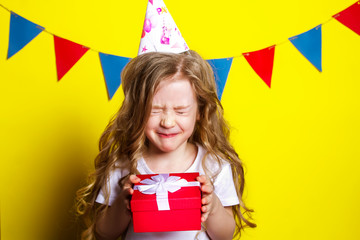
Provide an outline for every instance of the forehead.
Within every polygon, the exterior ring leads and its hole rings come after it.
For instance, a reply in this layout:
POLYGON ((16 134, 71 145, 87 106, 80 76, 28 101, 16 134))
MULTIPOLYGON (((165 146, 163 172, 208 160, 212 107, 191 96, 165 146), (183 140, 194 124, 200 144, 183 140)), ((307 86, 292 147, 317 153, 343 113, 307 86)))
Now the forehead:
POLYGON ((167 105, 190 105, 196 103, 196 97, 192 85, 188 79, 184 77, 175 75, 174 77, 161 81, 157 89, 153 98, 153 105, 162 105, 160 106, 167 105))

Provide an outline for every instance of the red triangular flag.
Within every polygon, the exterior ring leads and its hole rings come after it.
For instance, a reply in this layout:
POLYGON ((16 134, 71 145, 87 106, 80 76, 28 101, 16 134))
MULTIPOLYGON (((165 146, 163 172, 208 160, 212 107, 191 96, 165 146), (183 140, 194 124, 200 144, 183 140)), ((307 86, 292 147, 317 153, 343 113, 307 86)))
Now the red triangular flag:
POLYGON ((346 9, 333 16, 333 17, 344 25, 351 29, 353 31, 360 35, 360 1, 357 2, 346 9))
POLYGON ((246 59, 253 69, 259 76, 268 86, 270 89, 271 85, 271 81, 273 66, 274 57, 275 45, 272 46, 261 50, 260 50, 252 52, 244 53, 243 54, 246 59))
POLYGON ((58 81, 60 81, 63 76, 73 67, 76 63, 89 49, 89 48, 83 46, 68 40, 58 37, 54 35, 55 53, 56 57, 56 61, 57 71, 58 81))

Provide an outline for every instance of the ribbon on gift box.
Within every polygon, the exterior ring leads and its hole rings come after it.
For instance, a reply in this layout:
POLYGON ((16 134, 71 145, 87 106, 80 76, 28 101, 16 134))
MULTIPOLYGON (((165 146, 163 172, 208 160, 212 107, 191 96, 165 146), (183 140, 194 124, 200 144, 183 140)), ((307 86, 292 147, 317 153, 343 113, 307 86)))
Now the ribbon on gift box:
POLYGON ((135 185, 133 190, 138 190, 144 194, 156 194, 156 198, 158 210, 170 210, 169 202, 168 197, 168 192, 172 193, 177 191, 184 187, 200 186, 200 183, 195 181, 193 182, 188 182, 187 180, 177 176, 169 176, 169 174, 157 174, 159 175, 152 176, 151 179, 145 179, 140 182, 145 185, 135 185))

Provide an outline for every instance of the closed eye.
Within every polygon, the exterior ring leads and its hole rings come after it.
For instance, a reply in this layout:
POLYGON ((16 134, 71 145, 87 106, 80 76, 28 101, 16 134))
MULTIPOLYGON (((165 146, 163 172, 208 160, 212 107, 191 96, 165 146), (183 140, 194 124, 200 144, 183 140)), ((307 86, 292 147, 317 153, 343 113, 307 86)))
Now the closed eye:
POLYGON ((151 114, 160 114, 161 113, 161 109, 153 109, 151 112, 151 114))
POLYGON ((181 115, 187 114, 189 112, 190 108, 190 106, 179 106, 175 108, 174 109, 176 113, 176 114, 181 115))
POLYGON ((186 111, 176 111, 177 114, 181 115, 186 114, 186 111))

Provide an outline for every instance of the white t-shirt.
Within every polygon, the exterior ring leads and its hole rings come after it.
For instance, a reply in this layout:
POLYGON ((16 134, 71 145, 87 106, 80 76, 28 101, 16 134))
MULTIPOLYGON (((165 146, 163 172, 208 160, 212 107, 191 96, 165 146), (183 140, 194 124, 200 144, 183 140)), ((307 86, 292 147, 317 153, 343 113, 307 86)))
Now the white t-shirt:
MULTIPOLYGON (((222 166, 220 172, 214 180, 213 178, 214 191, 221 202, 223 206, 231 206, 239 204, 239 200, 237 196, 235 187, 233 181, 231 166, 228 162, 222 160, 222 166)), ((196 235, 198 240, 205 240, 209 238, 203 230, 199 235, 197 235, 199 231, 184 231, 162 232, 157 232, 135 233, 133 229, 133 223, 130 221, 125 240, 157 240, 161 239, 172 240, 195 239, 196 235)), ((116 198, 120 190, 118 183, 121 177, 127 175, 130 171, 117 168, 110 174, 110 177, 108 183, 108 187, 110 191, 109 204, 110 206, 116 198)), ((205 174, 201 161, 206 152, 204 148, 198 145, 198 152, 194 163, 184 172, 199 172, 200 176, 205 174)), ((140 174, 155 174, 147 165, 144 159, 142 158, 138 160, 137 170, 138 170, 140 174)), ((210 172, 217 173, 219 165, 209 157, 206 161, 206 165, 210 172)), ((96 202, 103 204, 105 203, 104 193, 101 189, 96 200, 96 202)))

